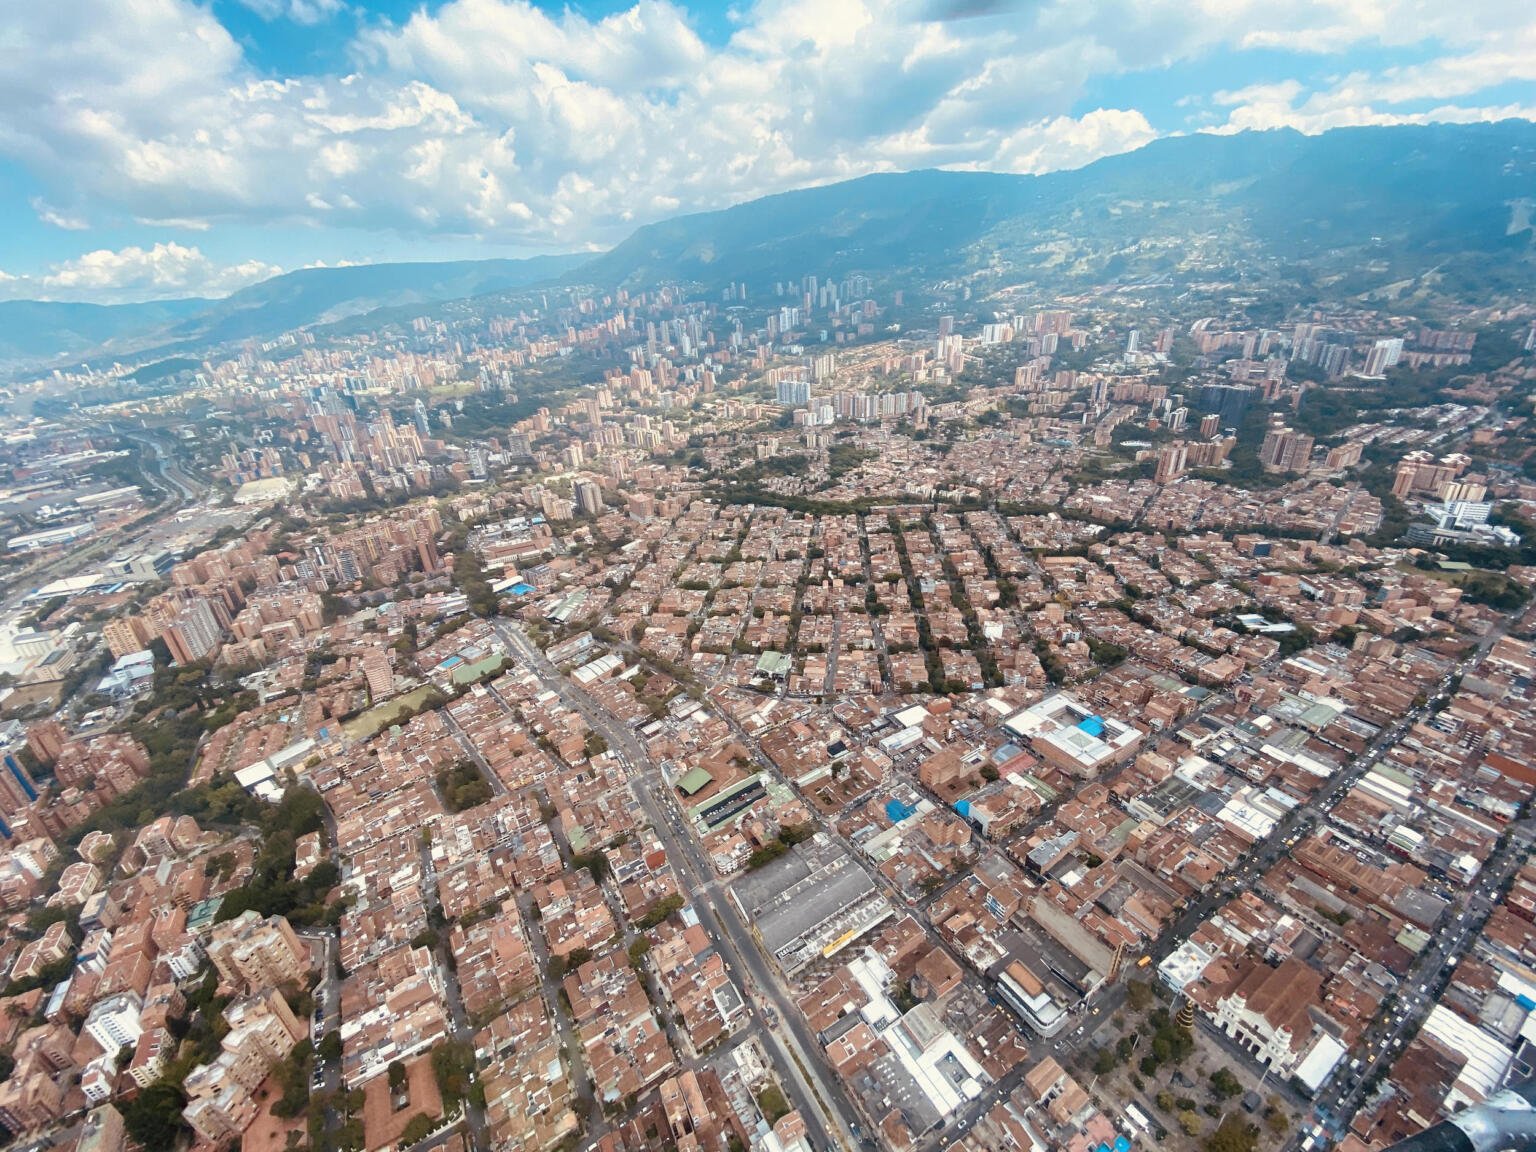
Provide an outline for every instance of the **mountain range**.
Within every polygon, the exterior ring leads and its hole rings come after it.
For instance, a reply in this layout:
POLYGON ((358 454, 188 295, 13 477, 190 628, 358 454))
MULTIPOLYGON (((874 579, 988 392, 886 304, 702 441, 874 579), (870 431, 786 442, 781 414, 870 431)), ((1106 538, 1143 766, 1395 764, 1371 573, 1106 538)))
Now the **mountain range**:
POLYGON ((0 302, 0 363, 107 355, 189 353, 236 341, 363 316, 374 310, 507 293, 545 283, 611 286, 682 282, 712 291, 742 281, 758 295, 775 280, 860 273, 896 286, 962 278, 980 291, 1020 283, 1066 291, 1105 282, 1199 275, 1255 284, 1286 284, 1299 301, 1360 295, 1410 300, 1429 295, 1471 300, 1527 290, 1536 278, 1536 123, 1514 120, 1491 124, 1347 128, 1309 137, 1290 130, 1170 138, 1072 170, 1034 176, 933 170, 869 176, 646 225, 602 255, 320 268, 285 274, 218 300, 107 306, 0 302))
POLYGON ((218 300, 189 299, 115 305, 20 301, 0 302, 0 366, 9 361, 40 361, 55 357, 122 356, 151 350, 165 354, 194 351, 251 338, 270 338, 292 329, 327 324, 377 309, 512 291, 557 278, 591 258, 583 254, 446 262, 391 263, 303 269, 270 278, 218 300))
POLYGON ((1346 292, 1365 291, 1433 273, 1457 292, 1523 290, 1531 284, 1533 245, 1528 211, 1536 207, 1536 123, 1512 120, 1495 124, 1349 128, 1310 137, 1290 130, 1166 138, 1075 170, 1032 176, 942 171, 875 175, 649 225, 576 271, 596 283, 692 280, 714 288, 732 279, 754 284, 817 272, 896 273, 931 278, 970 276, 997 284, 1026 281, 1059 288, 1200 269, 1241 276, 1278 270, 1346 292))

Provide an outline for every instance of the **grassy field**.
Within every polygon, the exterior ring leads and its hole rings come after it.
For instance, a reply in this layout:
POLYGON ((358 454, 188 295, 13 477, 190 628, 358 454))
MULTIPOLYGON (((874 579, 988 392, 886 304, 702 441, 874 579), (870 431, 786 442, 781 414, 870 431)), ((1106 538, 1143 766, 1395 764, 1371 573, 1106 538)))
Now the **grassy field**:
POLYGON ((405 695, 373 708, 343 723, 343 731, 349 739, 366 739, 394 723, 404 716, 410 715, 441 693, 432 685, 423 685, 405 695))
POLYGON ((453 398, 479 393, 479 386, 477 381, 452 381, 444 383, 435 384, 430 388, 429 393, 434 399, 453 398))
POLYGON ((1471 567, 1464 569, 1419 568, 1405 562, 1398 565, 1402 570, 1414 572, 1460 588, 1466 601, 1485 605, 1500 611, 1515 611, 1525 606, 1531 598, 1531 590, 1523 584, 1501 571, 1471 567))

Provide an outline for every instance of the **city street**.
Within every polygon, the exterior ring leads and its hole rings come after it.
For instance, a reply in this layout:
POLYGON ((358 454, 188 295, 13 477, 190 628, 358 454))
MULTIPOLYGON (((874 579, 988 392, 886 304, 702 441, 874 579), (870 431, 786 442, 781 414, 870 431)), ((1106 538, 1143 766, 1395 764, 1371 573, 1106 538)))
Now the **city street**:
POLYGON ((515 624, 499 620, 496 626, 503 639, 544 684, 587 721, 631 769, 634 793, 679 875, 680 880, 730 967, 751 977, 753 996, 749 996, 754 1028, 763 1039, 781 1071, 789 1074, 785 1089, 805 1119, 813 1144, 819 1150, 832 1148, 834 1142, 850 1151, 858 1145, 845 1119, 854 1114, 835 1079, 821 1071, 821 1052, 801 1021, 798 1009, 788 1000, 770 963, 732 907, 723 908, 714 874, 692 837, 682 830, 670 801, 660 801, 651 790, 662 775, 631 731, 613 719, 602 706, 569 683, 515 624), (764 1018, 763 999, 771 1006, 776 1026, 764 1018))

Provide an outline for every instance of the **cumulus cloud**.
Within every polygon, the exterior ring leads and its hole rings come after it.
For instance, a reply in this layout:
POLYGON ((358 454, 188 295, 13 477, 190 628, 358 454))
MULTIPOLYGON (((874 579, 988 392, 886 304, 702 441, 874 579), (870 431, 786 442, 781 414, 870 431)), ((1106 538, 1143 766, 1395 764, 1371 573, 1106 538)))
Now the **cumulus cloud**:
MULTIPOLYGON (((18 161, 40 185, 54 223, 116 216, 185 229, 274 223, 479 236, 520 247, 574 248, 615 242, 638 222, 872 172, 938 166, 1034 172, 1071 167, 1146 143, 1158 133, 1141 109, 1106 106, 1082 112, 1083 98, 1103 79, 1258 47, 1313 54, 1426 45, 1436 53, 1428 62, 1340 76, 1316 91, 1297 83, 1191 97, 1203 125, 1220 130, 1289 125, 1313 132, 1335 125, 1529 114, 1507 98, 1479 99, 1479 92, 1536 74, 1536 17, 1519 0, 1468 0, 1454 7, 1422 0, 1302 0, 1284 7, 1262 0, 1193 4, 1180 0, 845 0, 763 0, 735 13, 726 43, 705 42, 680 3, 650 0, 597 20, 569 8, 553 14, 527 0, 454 0, 419 8, 400 24, 364 16, 350 44, 350 73, 278 76, 258 72, 207 5, 188 0, 62 0, 13 6, 0 65, 0 155, 18 161)), ((344 0, 242 0, 264 18, 314 22, 338 13, 344 0)))
POLYGON ((1536 18, 1467 50, 1413 65, 1389 67, 1375 73, 1354 71, 1313 90, 1295 80, 1212 93, 1212 104, 1227 109, 1225 121, 1206 130, 1224 132, 1287 127, 1311 134, 1349 125, 1385 125, 1448 122, 1463 123, 1533 117, 1536 101, 1479 103, 1476 95, 1503 85, 1536 82, 1536 18))
POLYGON ((1456 104, 1439 105, 1419 111, 1400 111, 1380 108, 1370 103, 1352 104, 1314 96, 1296 105, 1279 99, 1261 99, 1234 107, 1225 123, 1201 129, 1212 134, 1231 134, 1242 131, 1290 128, 1311 135, 1346 126, 1386 126, 1440 123, 1489 123, 1509 119, 1536 119, 1536 104, 1509 103, 1497 105, 1472 106, 1456 104))
POLYGON ((1004 140, 997 153, 997 167, 1020 173, 1037 173, 1081 166, 1105 156, 1133 150, 1151 141, 1158 135, 1144 115, 1136 110, 1098 109, 1079 118, 1059 117, 1025 126, 1004 140))
POLYGON ((172 243, 157 243, 148 248, 129 246, 118 250, 100 249, 54 265, 37 276, 0 275, 0 297, 69 301, 84 300, 107 302, 200 296, 219 297, 282 272, 282 268, 256 260, 220 265, 196 248, 172 243))

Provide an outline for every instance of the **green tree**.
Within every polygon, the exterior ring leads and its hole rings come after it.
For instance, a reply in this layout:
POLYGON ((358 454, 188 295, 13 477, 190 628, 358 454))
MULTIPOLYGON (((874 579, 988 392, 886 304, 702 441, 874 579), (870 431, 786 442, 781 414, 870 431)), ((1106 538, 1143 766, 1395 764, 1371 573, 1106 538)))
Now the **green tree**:
POLYGON ((260 815, 260 844, 249 880, 226 895, 216 919, 227 922, 249 908, 263 915, 281 914, 299 925, 318 923, 327 914, 323 898, 340 876, 333 862, 323 862, 302 882, 293 878, 295 844, 300 837, 323 829, 324 803, 318 795, 308 789, 290 787, 279 803, 260 815))
POLYGON ((1220 1068, 1210 1076, 1210 1082, 1213 1093, 1220 1100, 1228 1100, 1242 1093, 1242 1085, 1228 1068, 1220 1068))
POLYGON ((281 1089, 281 1097, 273 1107, 273 1115, 283 1118, 297 1117, 308 1106, 310 1098, 309 1087, 313 1062, 313 1046, 306 1040, 299 1043, 290 1053, 287 1059, 276 1065, 274 1070, 281 1089))
POLYGON ((438 790, 448 810, 455 813, 462 812, 491 800, 494 793, 491 785, 474 762, 466 758, 438 772, 435 779, 438 790))
POLYGON ((1254 1152, 1257 1147, 1259 1132, 1257 1127, 1248 1123, 1238 1114, 1229 1114, 1206 1140, 1204 1144, 1205 1152, 1254 1152))
POLYGON ((471 1086, 470 1077, 475 1067, 475 1057, 473 1045, 465 1042, 451 1040, 440 1044, 431 1051, 431 1065, 445 1108, 451 1111, 468 1097, 471 1086))
POLYGON ((785 853, 790 848, 781 840, 772 840, 764 844, 750 853, 746 862, 745 868, 749 871, 763 867, 785 853))
POLYGON ((177 1145, 187 1129, 181 1115, 187 1099, 179 1085, 163 1079, 144 1089, 131 1101, 121 1106, 125 1126, 129 1135, 143 1148, 169 1149, 177 1145))
POLYGON ((402 1143, 408 1146, 413 1145, 423 1140, 433 1132, 436 1123, 424 1113, 418 1112, 410 1118, 402 1131, 400 1139, 402 1143))
POLYGON ((757 1095, 757 1101, 764 1116, 770 1124, 776 1123, 779 1119, 788 1114, 791 1109, 780 1087, 774 1083, 768 1083, 757 1095))
POLYGON ((589 853, 573 854, 572 859, 572 866, 579 868, 586 868, 594 880, 600 883, 609 873, 609 864, 605 854, 600 850, 595 850, 589 853))
POLYGON ((643 931, 656 927, 684 906, 685 902, 682 896, 673 894, 659 901, 636 922, 636 927, 643 931))
POLYGON ((776 838, 785 845, 792 847, 812 838, 817 830, 815 824, 808 822, 782 826, 776 838))

